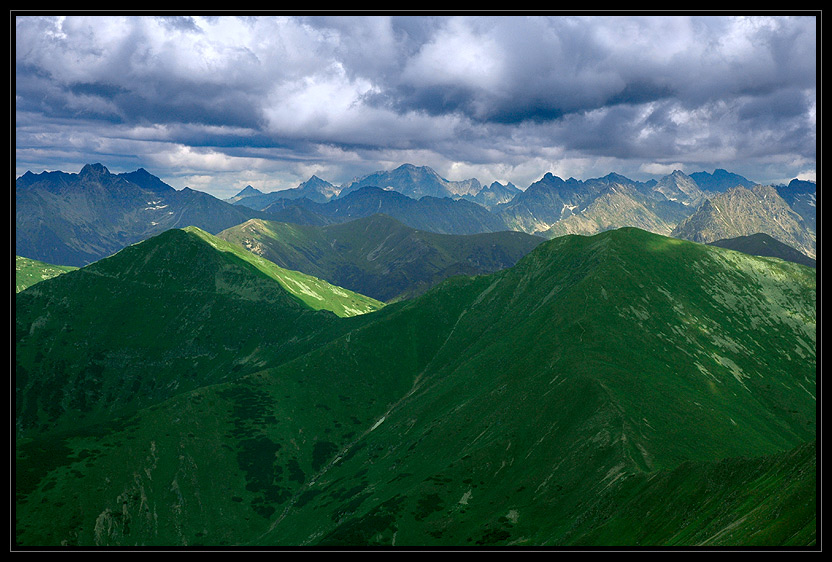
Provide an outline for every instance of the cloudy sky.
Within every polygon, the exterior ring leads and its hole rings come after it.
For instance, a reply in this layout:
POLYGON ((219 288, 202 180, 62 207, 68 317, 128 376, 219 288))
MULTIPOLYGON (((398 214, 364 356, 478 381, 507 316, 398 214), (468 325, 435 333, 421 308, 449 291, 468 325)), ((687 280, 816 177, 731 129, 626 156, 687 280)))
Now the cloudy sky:
POLYGON ((679 169, 687 173, 725 168, 762 183, 781 183, 795 177, 815 180, 816 154, 817 20, 815 14, 787 16, 657 15, 472 15, 415 15, 325 16, 321 15, 213 16, 104 15, 64 17, 14 14, 16 175, 47 170, 79 171, 85 163, 100 162, 117 174, 143 167, 178 189, 188 186, 225 198, 249 184, 264 191, 294 187, 314 174, 337 185, 366 174, 407 163, 430 166, 446 179, 512 182, 523 189, 547 173, 587 180, 614 171, 642 181, 679 169))

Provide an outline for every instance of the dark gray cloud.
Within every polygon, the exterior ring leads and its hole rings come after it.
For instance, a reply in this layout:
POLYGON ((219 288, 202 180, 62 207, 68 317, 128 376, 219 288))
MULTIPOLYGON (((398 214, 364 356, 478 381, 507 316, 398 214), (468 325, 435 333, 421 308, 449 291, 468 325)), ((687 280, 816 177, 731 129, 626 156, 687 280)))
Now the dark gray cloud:
POLYGON ((82 17, 18 16, 15 20, 16 172, 101 160, 114 170, 140 165, 182 187, 185 183, 225 196, 247 182, 268 189, 294 186, 313 172, 335 183, 403 162, 430 165, 452 179, 475 176, 483 182, 508 181, 524 187, 548 171, 582 178, 615 170, 636 177, 675 166, 691 171, 721 167, 765 181, 815 174, 817 22, 815 16, 553 16, 338 16, 198 17, 104 16, 82 17))

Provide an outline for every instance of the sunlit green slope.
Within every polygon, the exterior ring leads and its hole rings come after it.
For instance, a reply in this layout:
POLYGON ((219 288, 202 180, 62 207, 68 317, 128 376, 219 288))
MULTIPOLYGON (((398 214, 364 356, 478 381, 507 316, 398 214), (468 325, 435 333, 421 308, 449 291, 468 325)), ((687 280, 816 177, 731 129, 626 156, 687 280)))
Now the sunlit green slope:
POLYGON ((68 266, 62 266, 50 264, 16 255, 15 260, 15 282, 16 292, 19 292, 39 282, 76 269, 78 267, 68 266))
POLYGON ((218 250, 232 255, 252 265, 264 274, 278 282, 285 290, 314 310, 328 310, 342 317, 359 315, 382 308, 383 302, 331 284, 323 280, 301 272, 283 268, 261 257, 255 255, 195 227, 186 227, 185 231, 197 236, 218 250))
POLYGON ((630 228, 587 237, 567 236, 543 243, 512 268, 488 276, 452 278, 420 297, 360 317, 339 320, 296 353, 264 356, 260 370, 181 393, 96 428, 33 436, 18 447, 17 540, 22 544, 138 545, 568 545, 810 544, 815 540, 812 492, 815 488, 816 386, 815 270, 794 264, 758 258, 630 228))
POLYGON ((253 219, 221 232, 218 236, 284 267, 304 272, 384 301, 414 297, 452 275, 473 275, 489 273, 509 267, 543 241, 542 238, 519 232, 506 231, 464 235, 444 234, 422 231, 409 227, 390 217, 378 214, 351 221, 319 227, 253 219))

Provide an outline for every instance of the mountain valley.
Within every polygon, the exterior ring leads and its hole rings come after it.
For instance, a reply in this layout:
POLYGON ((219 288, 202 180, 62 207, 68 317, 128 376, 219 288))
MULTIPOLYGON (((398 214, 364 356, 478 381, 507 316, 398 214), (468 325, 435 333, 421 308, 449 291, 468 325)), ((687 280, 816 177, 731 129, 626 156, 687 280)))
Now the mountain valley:
POLYGON ((177 190, 143 169, 118 175, 95 163, 77 173, 26 173, 16 181, 15 400, 15 545, 20 548, 265 547, 340 548, 695 547, 804 547, 817 545, 817 187, 811 181, 764 187, 724 170, 637 182, 615 173, 584 181, 547 174, 524 190, 502 183, 448 182, 427 167, 404 166, 338 187, 315 176, 284 194, 247 187, 227 201, 191 189, 177 190))
POLYGON ((639 544, 814 544, 815 344, 815 269, 623 227, 590 237, 569 235, 541 243, 512 267, 488 275, 450 277, 420 296, 349 318, 314 310, 238 252, 195 230, 171 230, 87 267, 39 283, 16 296, 17 544, 114 546, 145 545, 452 546, 639 544), (745 510, 750 501, 766 507, 749 520, 745 510))

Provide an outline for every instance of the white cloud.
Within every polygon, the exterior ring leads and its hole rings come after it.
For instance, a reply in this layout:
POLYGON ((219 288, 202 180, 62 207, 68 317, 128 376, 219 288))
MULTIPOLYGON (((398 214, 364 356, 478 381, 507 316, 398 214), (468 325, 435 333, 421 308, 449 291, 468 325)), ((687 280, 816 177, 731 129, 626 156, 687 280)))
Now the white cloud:
POLYGON ((790 171, 766 171, 778 177, 813 167, 816 130, 816 33, 814 17, 630 16, 555 17, 422 17, 354 16, 157 18, 140 16, 17 17, 15 23, 17 168, 25 164, 52 170, 49 153, 66 162, 103 161, 110 157, 124 163, 163 167, 160 173, 208 170, 216 174, 257 170, 302 182, 310 171, 336 183, 350 173, 366 173, 405 162, 429 165, 442 172, 526 184, 548 171, 564 176, 590 174, 604 165, 645 171, 672 162, 694 165, 709 162, 730 169, 733 157, 749 159, 747 163, 776 162, 790 171))
POLYGON ((649 163, 645 163, 639 166, 639 171, 647 174, 656 175, 666 175, 670 174, 676 170, 682 170, 685 168, 684 164, 678 162, 670 164, 665 164, 654 162, 649 163))
POLYGON ((463 18, 450 18, 442 28, 438 30, 433 40, 422 46, 419 52, 408 61, 401 74, 402 83, 416 86, 457 85, 489 90, 500 87, 504 76, 503 48, 496 37, 476 32, 471 25, 471 20, 463 18))

